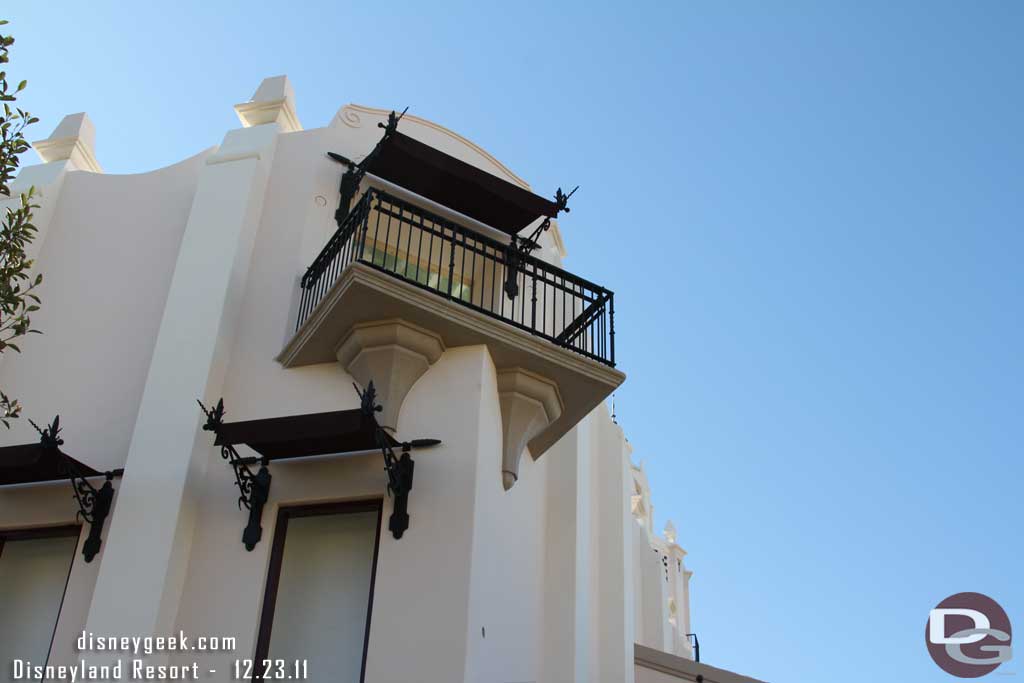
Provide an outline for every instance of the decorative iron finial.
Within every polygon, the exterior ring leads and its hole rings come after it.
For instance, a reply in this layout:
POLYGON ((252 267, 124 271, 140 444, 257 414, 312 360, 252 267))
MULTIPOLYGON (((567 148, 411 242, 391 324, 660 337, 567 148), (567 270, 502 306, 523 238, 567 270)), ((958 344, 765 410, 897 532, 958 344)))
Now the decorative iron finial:
MULTIPOLYGON (((249 510, 248 524, 243 532, 242 541, 248 551, 252 551, 262 536, 261 520, 263 508, 268 500, 272 479, 267 466, 269 460, 265 457, 258 459, 242 458, 231 443, 220 443, 221 456, 232 468, 239 493, 238 504, 239 509, 245 508, 249 510), (260 463, 260 469, 255 473, 247 466, 256 462, 260 463)), ((208 410, 201 401, 196 400, 207 419, 203 429, 214 433, 219 441, 224 424, 223 420, 225 413, 223 398, 220 398, 213 409, 208 410)))
POLYGON ((40 443, 47 448, 56 450, 65 442, 60 436, 61 429, 59 425, 59 415, 56 415, 52 423, 42 430, 35 422, 30 419, 30 423, 40 435, 40 443))
MULTIPOLYGON (((58 472, 69 480, 72 486, 72 491, 79 507, 76 518, 90 524, 90 530, 82 550, 86 563, 91 562, 99 551, 102 543, 101 536, 104 522, 110 511, 114 494, 112 483, 116 471, 106 471, 104 484, 98 489, 91 484, 73 460, 58 450, 65 443, 61 435, 60 419, 58 414, 47 428, 40 428, 34 421, 28 420, 40 436, 40 443, 46 448, 57 452, 58 460, 58 472)), ((124 470, 117 470, 118 475, 124 470)))
POLYGON ((378 122, 378 127, 384 129, 385 129, 385 136, 388 136, 396 131, 398 123, 408 110, 408 105, 401 113, 396 115, 394 109, 389 113, 387 125, 382 122, 378 122))
POLYGON ((377 422, 374 413, 382 411, 383 407, 376 403, 376 390, 372 379, 364 390, 360 392, 359 385, 352 383, 360 400, 360 410, 365 417, 373 419, 372 425, 375 439, 383 457, 385 471, 387 475, 387 492, 393 499, 393 511, 389 521, 389 529, 395 539, 400 539, 409 526, 408 501, 409 494, 413 486, 415 464, 411 457, 410 451, 415 448, 424 448, 437 445, 441 442, 436 439, 415 439, 399 444, 401 451, 396 456, 394 443, 377 422))
POLYGON ((217 433, 222 424, 225 413, 223 398, 221 398, 212 410, 208 410, 201 401, 197 401, 207 418, 206 422, 203 427, 203 430, 217 433))
POLYGON ((567 203, 569 199, 579 188, 578 184, 574 189, 567 194, 564 193, 560 187, 556 189, 555 201, 557 208, 556 213, 565 212, 567 213, 571 211, 568 206, 567 203))
POLYGON ((374 417, 374 413, 383 411, 383 407, 376 403, 376 390, 373 382, 371 379, 365 391, 361 391, 356 383, 352 384, 361 402, 360 408, 364 416, 369 417, 374 417))

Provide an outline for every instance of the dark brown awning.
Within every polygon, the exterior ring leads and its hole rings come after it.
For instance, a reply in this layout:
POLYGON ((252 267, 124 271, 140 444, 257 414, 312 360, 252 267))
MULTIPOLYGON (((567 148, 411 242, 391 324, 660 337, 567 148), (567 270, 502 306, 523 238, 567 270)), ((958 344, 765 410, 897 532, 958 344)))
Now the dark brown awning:
POLYGON ((100 476, 101 473, 61 452, 45 446, 40 443, 0 447, 0 486, 66 480, 68 480, 67 467, 62 460, 66 459, 75 472, 84 477, 100 476))
POLYGON ((554 218, 558 212, 558 204, 396 131, 382 141, 376 153, 365 166, 366 171, 434 201, 508 234, 515 235, 542 216, 554 218))
MULTIPOLYGON (((217 446, 244 444, 270 460, 287 459, 317 455, 349 453, 379 449, 374 423, 363 415, 361 409, 348 410, 253 420, 222 424, 215 442, 217 446)), ((399 444, 385 433, 389 445, 393 447, 399 444)))

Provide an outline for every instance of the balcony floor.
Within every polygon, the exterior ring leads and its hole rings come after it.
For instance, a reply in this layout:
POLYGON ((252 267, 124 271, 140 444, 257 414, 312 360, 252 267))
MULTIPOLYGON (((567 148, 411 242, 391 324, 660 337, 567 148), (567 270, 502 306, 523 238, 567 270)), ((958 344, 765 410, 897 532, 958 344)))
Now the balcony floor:
POLYGON ((545 377, 557 384, 564 404, 562 415, 529 443, 531 454, 537 458, 581 420, 625 380, 624 373, 474 310, 451 302, 440 296, 380 271, 365 263, 352 263, 344 271, 276 358, 285 368, 336 361, 336 350, 355 324, 399 318, 439 334, 448 348, 482 344, 487 345, 496 367, 500 369, 520 367, 545 377))

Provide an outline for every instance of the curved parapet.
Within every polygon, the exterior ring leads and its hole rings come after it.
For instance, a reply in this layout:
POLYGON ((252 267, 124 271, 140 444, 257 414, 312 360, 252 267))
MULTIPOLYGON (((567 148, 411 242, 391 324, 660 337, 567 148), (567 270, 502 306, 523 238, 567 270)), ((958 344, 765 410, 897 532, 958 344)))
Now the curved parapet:
MULTIPOLYGON (((503 179, 530 190, 529 184, 477 144, 441 125, 420 117, 407 113, 402 118, 402 131, 427 144, 503 179)), ((346 126, 353 129, 368 129, 374 141, 380 137, 380 132, 377 127, 377 122, 386 122, 390 110, 372 108, 356 104, 347 104, 341 108, 331 122, 329 127, 346 126)))

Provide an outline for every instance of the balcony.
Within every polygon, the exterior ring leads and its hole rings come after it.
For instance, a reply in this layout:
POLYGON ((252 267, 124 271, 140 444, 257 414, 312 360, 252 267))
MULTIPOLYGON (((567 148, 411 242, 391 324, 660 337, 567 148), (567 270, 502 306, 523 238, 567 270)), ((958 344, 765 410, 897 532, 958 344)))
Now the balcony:
POLYGON ((296 328, 298 332, 344 271, 353 263, 359 263, 505 323, 608 366, 615 367, 614 326, 614 293, 536 258, 521 256, 514 275, 516 298, 509 298, 505 291, 509 275, 507 246, 375 188, 368 189, 305 273, 301 283, 301 296, 296 328))
POLYGON ((301 278, 295 333, 276 359, 287 368, 338 360, 358 381, 403 387, 385 424, 395 424, 404 393, 446 348, 486 344, 498 375, 498 390, 503 406, 506 489, 515 482, 518 456, 526 445, 536 459, 624 382, 625 376, 615 368, 614 293, 515 248, 517 232, 538 216, 554 216, 559 207, 394 131, 393 121, 388 133, 360 166, 336 154, 332 158, 351 167, 342 180, 343 196, 338 228, 301 278), (392 355, 397 346, 408 350, 400 362, 392 355), (396 373, 408 375, 396 384, 396 373), (379 360, 390 352, 388 364, 379 360))

